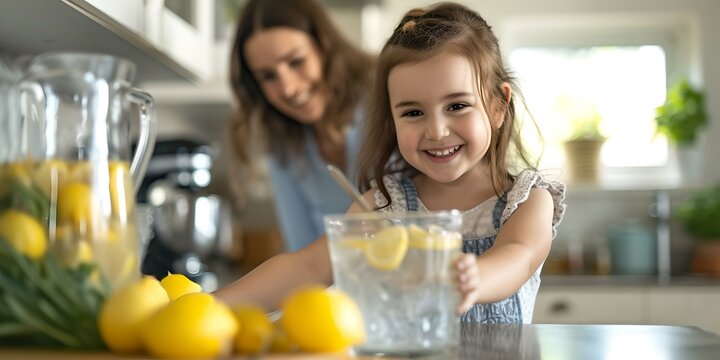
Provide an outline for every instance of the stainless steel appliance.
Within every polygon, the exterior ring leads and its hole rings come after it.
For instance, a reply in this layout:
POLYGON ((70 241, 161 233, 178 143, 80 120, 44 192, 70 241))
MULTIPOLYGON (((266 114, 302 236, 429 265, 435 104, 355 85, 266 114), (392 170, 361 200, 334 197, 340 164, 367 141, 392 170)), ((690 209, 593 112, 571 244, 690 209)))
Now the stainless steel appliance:
POLYGON ((137 198, 146 210, 144 215, 149 228, 147 245, 142 265, 142 272, 160 279, 168 273, 181 273, 202 286, 205 291, 214 291, 218 286, 217 276, 207 267, 207 262, 231 237, 230 212, 219 196, 207 193, 207 188, 210 184, 213 149, 206 144, 188 140, 177 139, 158 141, 145 178, 137 198))

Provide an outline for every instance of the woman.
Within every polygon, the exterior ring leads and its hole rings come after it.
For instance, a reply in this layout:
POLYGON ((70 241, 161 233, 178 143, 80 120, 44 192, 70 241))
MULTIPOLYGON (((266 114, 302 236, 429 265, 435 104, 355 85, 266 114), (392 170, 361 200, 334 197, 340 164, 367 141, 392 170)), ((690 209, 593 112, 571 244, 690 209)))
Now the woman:
POLYGON ((294 251, 302 248, 323 234, 322 216, 332 213, 345 213, 352 201, 333 180, 325 168, 327 164, 336 165, 347 173, 353 169, 361 135, 360 123, 363 115, 362 103, 372 64, 372 58, 342 37, 325 12, 314 0, 250 0, 240 14, 231 60, 231 83, 234 95, 239 105, 239 111, 231 126, 232 145, 239 164, 247 168, 252 161, 260 158, 252 146, 258 138, 269 153, 268 163, 276 210, 287 250, 294 251))

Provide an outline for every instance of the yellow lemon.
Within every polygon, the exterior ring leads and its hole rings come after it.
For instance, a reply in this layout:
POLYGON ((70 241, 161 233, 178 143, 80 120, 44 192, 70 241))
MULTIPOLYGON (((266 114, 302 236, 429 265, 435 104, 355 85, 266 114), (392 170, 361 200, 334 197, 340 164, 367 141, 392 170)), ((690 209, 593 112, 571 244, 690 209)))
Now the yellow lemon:
POLYGON ((236 352, 243 354, 257 354, 266 351, 271 343, 274 331, 273 326, 262 308, 249 305, 240 305, 233 308, 233 312, 240 326, 240 328, 234 340, 234 348, 236 352))
POLYGON ((392 226, 384 228, 375 234, 375 236, 367 242, 365 249, 365 255, 366 259, 370 265, 377 269, 384 270, 393 270, 399 267, 403 260, 407 251, 409 242, 407 229, 403 226, 392 226))
POLYGON ((33 180, 49 197, 54 188, 55 191, 64 184, 69 175, 69 167, 67 163, 61 160, 53 159, 39 163, 33 171, 33 180))
POLYGON ((363 250, 365 249, 367 244, 367 240, 365 238, 359 237, 348 237, 340 240, 340 245, 344 247, 347 247, 355 249, 363 250))
POLYGON ((111 200, 112 210, 114 214, 124 220, 133 210, 134 198, 134 191, 131 185, 131 180, 128 163, 120 161, 110 161, 109 166, 109 173, 110 183, 109 188, 111 200))
POLYGON ((26 187, 30 187, 32 180, 29 174, 30 163, 26 161, 22 161, 20 162, 15 162, 7 164, 5 168, 7 169, 3 175, 14 180, 26 187))
POLYGON ((282 305, 283 315, 281 319, 283 328, 292 342, 297 344, 302 350, 320 352, 335 352, 343 350, 350 346, 363 342, 365 338, 364 324, 362 315, 358 307, 352 299, 343 292, 337 289, 325 289, 319 286, 312 286, 297 291, 290 295, 282 305))
POLYGON ((36 219, 22 212, 14 210, 6 210, 0 217, 0 238, 4 238, 15 249, 33 259, 39 259, 45 254, 47 247, 47 236, 43 227, 36 219))
POLYGON ((149 275, 112 294, 103 304, 100 310, 98 321, 98 327, 101 336, 106 345, 114 352, 125 353, 137 352, 143 349, 139 332, 142 324, 154 313, 169 303, 168 295, 157 280, 149 275))
POLYGON ((409 242, 409 246, 413 248, 428 250, 445 250, 457 248, 460 248, 462 241, 462 236, 456 232, 445 232, 447 231, 430 232, 426 231, 417 225, 413 224, 408 226, 409 242))
POLYGON ((75 226, 81 233, 88 234, 92 223, 92 217, 93 213, 92 206, 92 191, 88 184, 80 182, 70 182, 61 188, 58 195, 57 213, 58 219, 61 224, 65 224, 69 223, 75 226))
POLYGON ((175 300, 181 296, 190 293, 197 293, 202 291, 201 286, 187 278, 184 274, 169 274, 162 279, 160 283, 167 293, 171 300, 175 300))
POLYGON ((239 326, 231 310, 224 304, 214 298, 211 294, 203 293, 191 293, 180 297, 160 310, 148 319, 142 327, 140 333, 147 351, 154 357, 163 358, 211 358, 228 354, 232 351, 233 340, 239 326))

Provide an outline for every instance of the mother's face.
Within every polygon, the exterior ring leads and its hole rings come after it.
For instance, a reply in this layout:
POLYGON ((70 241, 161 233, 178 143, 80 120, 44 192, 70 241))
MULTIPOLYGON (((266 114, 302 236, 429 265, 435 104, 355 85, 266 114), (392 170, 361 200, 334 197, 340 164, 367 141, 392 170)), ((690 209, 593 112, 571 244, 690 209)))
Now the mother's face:
POLYGON ((323 58, 317 45, 309 35, 302 31, 287 27, 274 27, 257 32, 248 39, 244 47, 244 54, 249 68, 261 88, 266 100, 281 112, 301 123, 312 124, 321 120, 324 115, 330 99, 330 92, 323 73, 323 58))

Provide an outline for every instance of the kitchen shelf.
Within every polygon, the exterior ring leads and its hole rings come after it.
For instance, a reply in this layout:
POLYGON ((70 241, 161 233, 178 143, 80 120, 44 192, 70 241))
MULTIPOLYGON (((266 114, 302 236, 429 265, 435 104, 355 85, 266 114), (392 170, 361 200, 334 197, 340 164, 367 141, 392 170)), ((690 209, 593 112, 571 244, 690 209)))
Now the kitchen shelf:
POLYGON ((16 56, 25 55, 34 55, 45 52, 58 51, 90 52, 103 53, 126 58, 137 65, 136 79, 143 81, 170 81, 195 82, 199 81, 199 76, 179 63, 138 33, 83 0, 57 0, 49 1, 3 0, 0 4, 0 51, 16 56))

